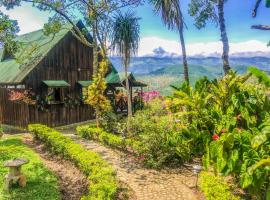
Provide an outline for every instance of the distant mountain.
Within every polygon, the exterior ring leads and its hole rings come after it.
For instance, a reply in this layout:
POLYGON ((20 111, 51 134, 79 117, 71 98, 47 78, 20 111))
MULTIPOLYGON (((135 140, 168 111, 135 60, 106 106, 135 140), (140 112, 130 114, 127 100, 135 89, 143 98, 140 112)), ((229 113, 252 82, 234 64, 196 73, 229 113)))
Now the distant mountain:
MULTIPOLYGON (((171 94, 171 89, 170 85, 179 85, 183 80, 183 69, 182 62, 181 58, 169 55, 161 49, 156 49, 155 55, 160 54, 160 57, 155 56, 143 57, 137 57, 132 59, 130 68, 129 70, 133 72, 138 80, 140 80, 144 82, 148 85, 147 90, 158 90, 163 94, 167 95, 171 94)), ((223 72, 222 61, 220 57, 212 56, 214 57, 188 57, 190 80, 191 84, 193 84, 200 78, 205 76, 211 79, 222 76, 223 72)), ((235 55, 230 58, 230 63, 233 69, 242 74, 246 72, 249 66, 255 66, 261 69, 266 71, 270 71, 270 58, 264 57, 238 57, 235 55)), ((118 71, 122 71, 121 63, 121 59, 118 57, 112 57, 111 60, 114 65, 118 71)))
MULTIPOLYGON (((159 54, 163 56, 159 57, 156 56, 152 57, 136 57, 132 59, 130 69, 133 73, 138 74, 149 74, 154 72, 160 69, 165 68, 169 66, 178 65, 182 63, 181 57, 175 57, 170 55, 166 56, 162 49, 157 49, 156 55, 159 54)), ((256 66, 263 70, 270 71, 270 58, 266 57, 237 57, 237 55, 233 55, 230 59, 230 64, 233 66, 242 66, 241 69, 243 69, 249 66, 256 66)), ((212 70, 217 71, 217 73, 223 73, 222 66, 222 62, 221 58, 217 57, 189 57, 188 60, 190 67, 190 71, 195 70, 201 70, 200 67, 209 68, 212 70)), ((117 70, 122 71, 121 63, 121 59, 118 57, 111 57, 112 62, 117 69, 117 70)))

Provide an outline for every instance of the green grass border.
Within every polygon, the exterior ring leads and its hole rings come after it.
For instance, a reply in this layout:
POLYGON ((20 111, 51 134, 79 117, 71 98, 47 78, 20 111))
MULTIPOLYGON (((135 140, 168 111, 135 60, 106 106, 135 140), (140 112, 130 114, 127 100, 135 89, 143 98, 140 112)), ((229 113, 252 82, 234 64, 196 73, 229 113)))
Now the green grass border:
POLYGON ((54 153, 59 154, 64 156, 64 158, 68 159, 75 163, 80 169, 83 172, 88 176, 89 182, 89 194, 81 198, 84 200, 110 200, 115 199, 118 187, 117 185, 116 174, 112 168, 106 161, 102 159, 100 155, 92 151, 87 150, 80 145, 76 143, 71 139, 65 136, 61 133, 55 130, 44 125, 34 124, 29 126, 29 130, 31 131, 35 138, 45 143, 54 153))

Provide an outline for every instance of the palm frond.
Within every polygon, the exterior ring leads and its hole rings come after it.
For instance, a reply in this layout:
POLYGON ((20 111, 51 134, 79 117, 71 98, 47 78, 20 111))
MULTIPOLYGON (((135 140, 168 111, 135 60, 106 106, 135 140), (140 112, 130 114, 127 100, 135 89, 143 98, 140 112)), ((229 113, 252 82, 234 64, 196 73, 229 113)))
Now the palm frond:
POLYGON ((119 12, 114 18, 115 21, 113 27, 112 39, 113 49, 117 54, 118 55, 122 57, 125 64, 129 64, 130 63, 130 59, 132 55, 136 55, 139 47, 140 36, 140 32, 139 19, 141 18, 136 17, 134 12, 128 11, 124 13, 119 12))
POLYGON ((162 18, 163 23, 168 27, 168 29, 172 30, 176 29, 177 30, 182 30, 184 26, 185 26, 183 17, 180 6, 180 1, 178 0, 149 0, 149 1, 154 7, 154 9, 156 13, 160 13, 162 18))

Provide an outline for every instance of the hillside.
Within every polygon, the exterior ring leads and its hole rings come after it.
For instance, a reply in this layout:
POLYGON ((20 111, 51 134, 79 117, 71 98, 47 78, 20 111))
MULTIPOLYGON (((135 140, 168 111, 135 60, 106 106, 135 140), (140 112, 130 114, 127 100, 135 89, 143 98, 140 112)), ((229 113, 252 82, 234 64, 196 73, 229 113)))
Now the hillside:
MULTIPOLYGON (((137 57, 132 59, 131 65, 129 70, 133 72, 138 80, 145 81, 148 85, 147 90, 157 90, 167 95, 171 93, 170 85, 175 85, 180 84, 183 80, 183 65, 181 65, 181 58, 169 57, 137 57)), ((200 78, 205 76, 211 79, 222 76, 223 74, 222 62, 220 58, 216 57, 203 57, 199 58, 191 57, 189 60, 189 69, 191 84, 194 84, 196 80, 200 78)), ((264 57, 232 57, 230 61, 232 68, 240 74, 244 74, 249 66, 256 66, 263 70, 270 71, 270 58, 264 57)), ((118 71, 122 71, 121 62, 120 57, 112 57, 111 60, 118 71)))
MULTIPOLYGON (((131 71, 136 74, 149 74, 158 70, 165 67, 169 66, 178 65, 182 63, 181 58, 171 57, 136 57, 131 60, 130 72, 131 71)), ((229 59, 232 66, 256 66, 264 70, 270 70, 270 58, 264 57, 233 57, 229 59)), ((222 60, 218 57, 189 57, 188 61, 190 65, 208 67, 217 73, 222 73, 222 60)), ((122 71, 121 60, 119 57, 111 57, 112 62, 118 71, 122 71)))

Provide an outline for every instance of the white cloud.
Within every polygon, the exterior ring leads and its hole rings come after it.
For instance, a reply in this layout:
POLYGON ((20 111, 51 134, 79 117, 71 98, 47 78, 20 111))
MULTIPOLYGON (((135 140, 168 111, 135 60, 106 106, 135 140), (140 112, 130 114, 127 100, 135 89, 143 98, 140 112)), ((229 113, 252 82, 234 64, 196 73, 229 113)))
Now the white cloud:
MULTIPOLYGON (((181 55, 181 50, 180 45, 178 41, 162 39, 157 37, 146 37, 141 39, 139 51, 138 55, 141 56, 150 55, 154 55, 153 50, 158 49, 156 48, 162 47, 167 53, 181 55)), ((222 43, 219 41, 215 42, 201 43, 192 43, 186 44, 187 54, 190 56, 203 56, 220 55, 222 52, 222 43)), ((249 54, 261 52, 263 54, 270 54, 270 48, 267 47, 265 43, 255 40, 248 41, 236 43, 230 43, 230 54, 235 54, 246 53, 248 52, 249 54)))
POLYGON ((20 7, 16 7, 16 9, 7 10, 4 8, 0 8, 0 12, 1 11, 6 14, 12 19, 14 19, 18 21, 18 24, 20 28, 20 30, 19 34, 22 34, 34 31, 42 28, 44 24, 47 20, 49 15, 45 12, 39 11, 36 9, 32 7, 28 6, 22 6, 20 7))

